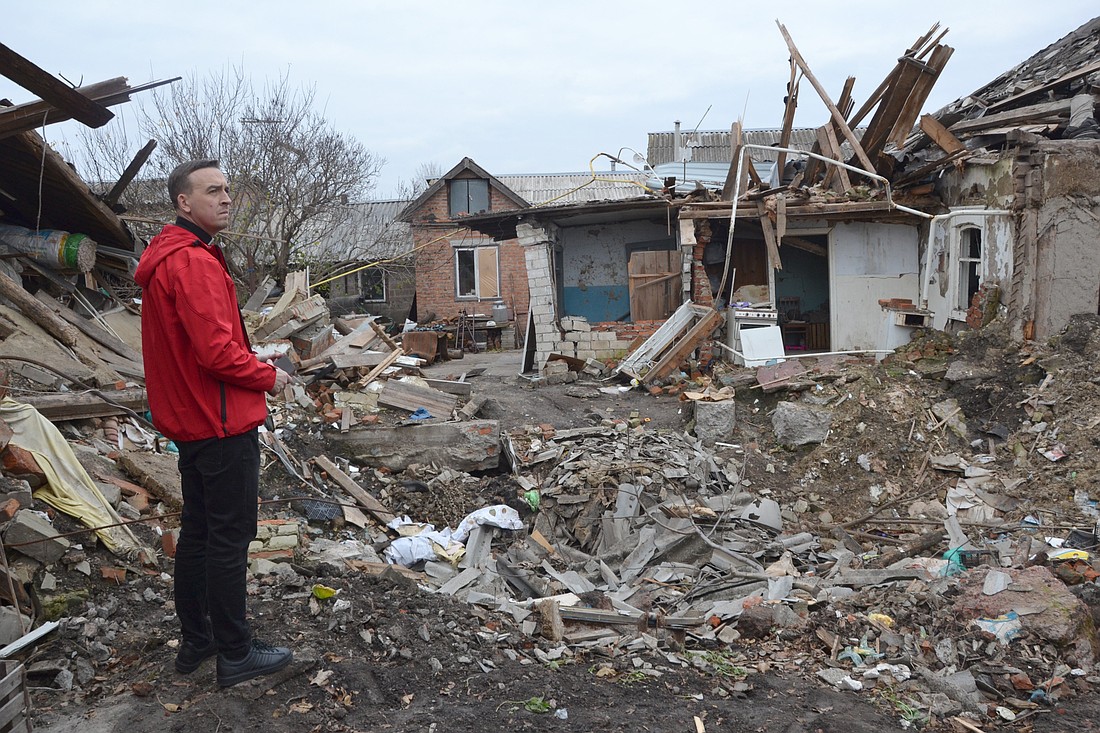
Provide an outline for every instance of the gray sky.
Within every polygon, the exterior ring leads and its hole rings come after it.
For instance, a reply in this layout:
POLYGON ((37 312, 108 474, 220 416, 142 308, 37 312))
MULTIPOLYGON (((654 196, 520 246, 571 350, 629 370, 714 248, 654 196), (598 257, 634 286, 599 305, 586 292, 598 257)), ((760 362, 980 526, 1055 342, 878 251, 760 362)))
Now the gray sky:
MULTIPOLYGON (((566 0, 535 4, 518 0, 467 0, 463 2, 267 1, 259 3, 197 0, 182 3, 87 0, 6 3, 0 40, 49 72, 86 84, 124 75, 134 84, 177 76, 216 74, 238 64, 258 83, 286 72, 295 86, 316 84, 317 97, 333 127, 353 135, 387 161, 373 196, 384 199, 422 163, 435 162, 445 171, 466 155, 496 174, 584 171, 594 155, 627 147, 644 152, 647 132, 669 130, 678 118, 686 129, 723 129, 742 116, 746 127, 779 127, 789 70, 787 49, 774 21, 777 12, 815 75, 835 99, 848 75, 855 75, 857 107, 889 72, 902 52, 936 21, 951 29, 943 41, 956 50, 925 108, 930 112, 975 89, 1095 16, 1096 0, 1063 0, 1052 7, 1026 0, 900 3, 844 1, 768 3, 566 0)), ((802 81, 796 126, 820 126, 828 114, 806 79, 802 81)), ((0 76, 0 95, 18 103, 32 99, 30 94, 0 76)), ((63 126, 52 126, 45 134, 60 149, 77 138, 63 126)), ((112 108, 124 117, 129 104, 112 108)))

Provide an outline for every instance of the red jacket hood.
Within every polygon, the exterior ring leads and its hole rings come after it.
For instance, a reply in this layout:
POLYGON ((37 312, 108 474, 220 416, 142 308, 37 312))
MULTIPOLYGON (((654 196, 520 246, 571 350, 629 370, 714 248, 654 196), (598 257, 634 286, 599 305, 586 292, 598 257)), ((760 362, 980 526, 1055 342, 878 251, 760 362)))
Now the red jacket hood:
POLYGON ((181 249, 196 245, 203 246, 201 240, 193 233, 181 227, 174 225, 167 225, 150 243, 141 256, 133 278, 143 288, 147 288, 157 267, 173 254, 181 249))

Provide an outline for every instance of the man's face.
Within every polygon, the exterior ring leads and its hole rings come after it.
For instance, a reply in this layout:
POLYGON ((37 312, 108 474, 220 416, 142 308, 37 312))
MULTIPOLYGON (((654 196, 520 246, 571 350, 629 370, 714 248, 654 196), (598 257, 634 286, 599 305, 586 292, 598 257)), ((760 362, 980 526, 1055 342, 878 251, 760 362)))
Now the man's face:
POLYGON ((182 215, 212 235, 224 230, 229 224, 231 198, 229 194, 229 187, 225 177, 218 168, 201 168, 188 176, 191 187, 190 193, 180 193, 178 199, 178 208, 182 215))

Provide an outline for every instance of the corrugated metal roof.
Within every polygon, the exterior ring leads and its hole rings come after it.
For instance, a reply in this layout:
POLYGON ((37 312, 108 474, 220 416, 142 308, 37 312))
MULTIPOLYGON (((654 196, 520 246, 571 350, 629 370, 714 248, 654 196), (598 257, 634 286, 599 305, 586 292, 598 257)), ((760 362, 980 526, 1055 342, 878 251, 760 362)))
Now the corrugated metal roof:
MULTIPOLYGON (((730 162, 719 162, 709 163, 693 161, 686 163, 667 163, 659 165, 655 169, 657 176, 650 179, 650 185, 656 188, 662 187, 665 177, 675 177, 677 181, 675 189, 678 194, 687 194, 694 190, 697 182, 712 190, 719 190, 723 187, 729 171, 730 162)), ((753 161, 753 167, 769 188, 778 185, 777 166, 776 161, 753 161)))
POLYGON ((646 193, 645 189, 635 184, 644 184, 647 177, 645 173, 634 171, 596 171, 594 181, 592 173, 526 174, 498 175, 498 179, 513 191, 534 206, 545 204, 569 204, 593 201, 620 200, 634 198, 646 193))
POLYGON ((373 260, 388 258, 408 251, 413 247, 410 223, 396 221, 396 216, 410 204, 409 200, 382 200, 350 204, 344 211, 347 217, 317 242, 315 252, 318 256, 335 261, 373 260))
MULTIPOLYGON (((691 152, 689 162, 704 163, 730 162, 732 155, 730 131, 716 131, 681 132, 682 147, 691 152)), ((648 135, 647 159, 653 167, 676 161, 675 148, 675 132, 655 132, 648 135)), ((753 129, 742 131, 745 143, 769 146, 778 145, 782 133, 781 129, 753 129)), ((806 151, 811 150, 816 140, 816 128, 793 128, 788 147, 806 151)), ((775 156, 759 151, 753 151, 752 159, 761 161, 775 160, 775 156)), ((861 136, 864 128, 854 130, 857 138, 861 136)))

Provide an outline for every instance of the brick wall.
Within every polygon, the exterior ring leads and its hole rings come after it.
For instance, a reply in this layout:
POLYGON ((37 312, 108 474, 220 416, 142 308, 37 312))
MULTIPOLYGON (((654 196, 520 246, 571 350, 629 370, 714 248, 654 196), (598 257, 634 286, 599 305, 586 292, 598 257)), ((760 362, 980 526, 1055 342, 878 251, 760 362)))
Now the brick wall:
MULTIPOLYGON (((448 187, 444 186, 414 213, 412 224, 413 242, 415 248, 417 311, 421 320, 434 313, 436 319, 450 319, 458 316, 462 310, 489 314, 493 303, 501 300, 512 309, 517 321, 526 316, 529 302, 526 265, 523 249, 515 239, 499 242, 498 263, 501 299, 460 299, 456 297, 455 268, 455 245, 468 246, 491 245, 489 238, 461 226, 461 220, 451 220, 448 215, 448 187)), ((517 208, 516 204, 490 186, 490 211, 505 211, 517 208)))

